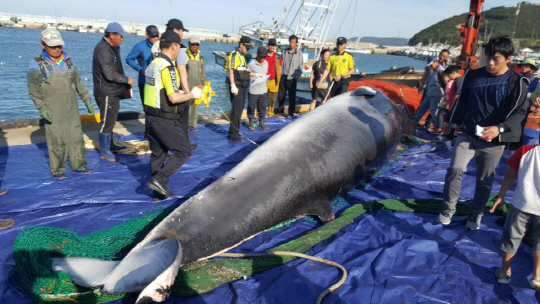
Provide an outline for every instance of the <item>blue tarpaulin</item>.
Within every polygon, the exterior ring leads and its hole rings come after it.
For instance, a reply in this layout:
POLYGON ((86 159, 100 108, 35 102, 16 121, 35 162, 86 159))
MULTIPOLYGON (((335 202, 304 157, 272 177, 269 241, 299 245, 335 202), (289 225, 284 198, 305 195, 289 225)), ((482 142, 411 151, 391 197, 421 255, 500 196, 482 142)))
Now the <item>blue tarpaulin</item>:
MULTIPOLYGON (((497 216, 485 215, 480 231, 469 231, 464 228, 465 217, 455 217, 451 225, 444 227, 438 223, 435 215, 380 211, 362 215, 333 236, 310 249, 307 253, 339 263, 347 269, 349 276, 343 287, 325 298, 324 303, 536 303, 540 298, 528 285, 533 267, 530 247, 523 245, 514 261, 511 285, 497 285, 494 273, 500 262, 501 227, 495 223, 497 216)), ((170 187, 177 197, 157 203, 152 201, 151 192, 145 185, 149 177, 149 156, 120 155, 117 163, 100 161, 98 151, 87 151, 89 165, 95 172, 91 174, 68 173, 68 180, 55 180, 50 176, 46 145, 42 143, 0 149, 0 176, 9 192, 0 198, 0 218, 14 218, 16 226, 0 232, 0 303, 33 303, 31 297, 18 291, 9 274, 14 264, 11 246, 21 229, 34 225, 59 227, 75 231, 81 236, 107 228, 150 212, 181 203, 230 170, 257 146, 247 141, 236 145, 226 140, 228 125, 201 125, 198 133, 190 133, 190 140, 198 145, 191 158, 171 179, 170 187)), ((311 261, 297 259, 246 279, 226 284, 206 294, 186 298, 172 297, 166 303, 314 303, 320 292, 341 278, 337 269, 311 261)), ((419 144, 393 158, 370 183, 339 198, 333 206, 337 215, 351 204, 390 198, 440 198, 451 153, 451 142, 419 144)), ((231 251, 236 252, 261 252, 296 238, 321 225, 311 218, 304 218, 284 227, 260 234, 231 251)), ((258 145, 292 120, 272 118, 267 120, 270 131, 243 132, 258 145)), ((476 169, 472 161, 464 177, 461 197, 464 201, 473 199, 476 169)), ((507 167, 504 163, 511 153, 507 150, 497 171, 493 191, 497 191, 507 167)), ((142 134, 134 134, 121 139, 142 139, 142 134)), ((128 298, 114 303, 134 303, 135 298, 128 298)))

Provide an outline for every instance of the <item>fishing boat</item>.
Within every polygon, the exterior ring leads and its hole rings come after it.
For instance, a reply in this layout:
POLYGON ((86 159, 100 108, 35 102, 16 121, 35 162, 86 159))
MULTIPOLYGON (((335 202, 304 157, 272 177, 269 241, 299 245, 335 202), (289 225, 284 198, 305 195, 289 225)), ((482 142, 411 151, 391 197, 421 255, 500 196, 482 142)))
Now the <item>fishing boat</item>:
POLYGON ((345 50, 350 53, 367 54, 372 54, 372 50, 368 49, 358 49, 351 47, 347 47, 345 50))
MULTIPOLYGON (((307 0, 301 2, 300 6, 295 10, 295 0, 284 13, 280 22, 272 18, 272 25, 265 24, 261 15, 260 20, 240 27, 240 34, 251 38, 255 48, 262 46, 267 47, 269 38, 276 38, 279 53, 288 48, 288 37, 293 34, 298 37, 298 48, 304 52, 304 64, 301 76, 297 84, 297 103, 306 103, 311 101, 311 90, 309 86, 309 80, 313 63, 318 59, 322 50, 329 47, 326 40, 334 18, 334 14, 337 10, 339 1, 335 0, 322 0, 317 3, 307 0), (307 48, 313 49, 313 58, 308 56, 307 48)), ((397 69, 391 69, 377 74, 362 74, 357 70, 351 76, 351 80, 358 80, 363 78, 372 79, 377 79, 405 85, 416 86, 422 74, 414 71, 409 66, 397 69)), ((216 63, 223 66, 228 53, 221 51, 213 51, 216 63)), ((357 49, 350 47, 345 50, 353 54, 372 54, 370 49, 357 49)), ((251 60, 252 54, 246 56, 247 61, 251 60)))
MULTIPOLYGON (((324 48, 326 39, 340 0, 322 0, 317 3, 309 1, 302 1, 298 8, 294 0, 289 8, 285 10, 280 22, 272 17, 272 24, 268 25, 264 23, 262 13, 260 20, 240 27, 240 35, 244 35, 250 37, 255 47, 268 46, 268 39, 275 38, 278 45, 278 53, 280 53, 288 47, 288 36, 295 34, 298 38, 298 47, 304 54, 304 64, 301 77, 298 81, 297 90, 297 97, 300 102, 311 101, 311 91, 309 88, 309 79, 311 72, 311 67, 315 61, 319 58, 320 51, 324 48), (309 58, 307 50, 308 47, 315 50, 313 58, 309 58)), ((214 51, 215 59, 216 63, 223 66, 227 53, 222 51, 214 51)), ((247 61, 251 59, 252 55, 247 55, 247 61)))

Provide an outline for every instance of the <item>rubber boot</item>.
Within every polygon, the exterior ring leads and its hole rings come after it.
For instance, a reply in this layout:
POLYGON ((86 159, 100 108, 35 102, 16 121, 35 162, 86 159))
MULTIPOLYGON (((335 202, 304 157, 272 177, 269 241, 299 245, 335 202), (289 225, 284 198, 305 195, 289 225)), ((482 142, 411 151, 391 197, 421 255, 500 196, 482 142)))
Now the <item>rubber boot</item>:
POLYGON ((112 134, 110 133, 99 133, 100 150, 101 158, 108 161, 115 162, 116 160, 114 156, 111 152, 110 150, 111 144, 111 138, 112 134))
POLYGON ((266 131, 269 130, 269 127, 266 126, 264 122, 265 120, 265 118, 263 117, 259 117, 259 128, 266 131))
POLYGON ((113 152, 119 151, 124 149, 126 148, 117 138, 116 139, 112 133, 111 134, 111 143, 110 150, 113 152))
POLYGON ((255 131, 254 124, 254 120, 253 118, 249 118, 249 125, 248 129, 251 131, 255 131))

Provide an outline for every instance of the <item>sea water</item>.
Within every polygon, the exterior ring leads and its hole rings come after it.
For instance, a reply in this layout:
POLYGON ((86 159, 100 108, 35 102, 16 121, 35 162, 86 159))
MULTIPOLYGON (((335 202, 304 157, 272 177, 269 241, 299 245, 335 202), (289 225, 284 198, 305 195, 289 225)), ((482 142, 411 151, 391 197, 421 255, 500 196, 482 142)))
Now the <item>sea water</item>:
MULTIPOLYGON (((26 77, 28 70, 29 61, 41 54, 40 36, 41 30, 26 29, 0 28, 0 121, 39 117, 39 114, 32 101, 28 96, 26 77)), ((225 79, 226 74, 221 67, 215 61, 212 51, 223 51, 230 52, 235 48, 235 44, 216 43, 203 41, 200 48, 206 63, 207 80, 212 83, 212 87, 216 94, 212 100, 209 108, 200 107, 200 113, 212 117, 219 117, 222 111, 230 110, 230 99, 225 79)), ((95 45, 102 39, 103 34, 82 33, 74 32, 61 32, 65 43, 64 51, 71 56, 74 64, 78 68, 81 78, 91 94, 93 94, 92 69, 92 56, 95 45)), ((354 54, 356 68, 359 72, 376 73, 382 70, 386 70, 393 66, 409 66, 422 71, 426 62, 406 57, 383 55, 354 54)), ((125 63, 125 59, 134 45, 146 38, 129 35, 125 37, 120 49, 125 72, 137 82, 138 73, 125 63)), ((121 101, 120 112, 132 111, 142 112, 142 106, 139 96, 138 85, 133 90, 134 98, 121 101)), ((81 101, 79 107, 82 114, 86 113, 86 108, 81 101)), ((257 51, 251 49, 251 54, 257 51)), ((308 53, 312 57, 312 50, 308 53)))

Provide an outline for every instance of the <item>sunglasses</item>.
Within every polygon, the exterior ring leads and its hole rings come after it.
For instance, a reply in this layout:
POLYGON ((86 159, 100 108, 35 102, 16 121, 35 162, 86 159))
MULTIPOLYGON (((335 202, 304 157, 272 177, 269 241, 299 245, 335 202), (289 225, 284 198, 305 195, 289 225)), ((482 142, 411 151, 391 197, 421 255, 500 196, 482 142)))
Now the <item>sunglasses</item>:
POLYGON ((198 43, 194 43, 189 45, 196 46, 200 46, 200 44, 198 43))
POLYGON ((57 46, 51 46, 45 45, 49 48, 54 49, 60 49, 64 46, 59 45, 57 46))

